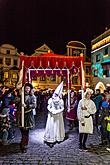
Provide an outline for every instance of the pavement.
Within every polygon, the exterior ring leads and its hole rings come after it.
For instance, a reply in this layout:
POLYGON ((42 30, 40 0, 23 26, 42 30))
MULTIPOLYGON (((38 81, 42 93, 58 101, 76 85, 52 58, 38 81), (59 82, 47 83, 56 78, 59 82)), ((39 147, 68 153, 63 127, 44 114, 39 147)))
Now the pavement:
POLYGON ((32 130, 30 130, 30 136, 29 145, 28 149, 26 153, 21 153, 19 145, 20 140, 21 136, 20 132, 18 128, 16 128, 15 137, 10 143, 9 145, 5 146, 1 145, 0 148, 0 165, 109 165, 110 163, 110 152, 106 150, 107 149, 103 146, 99 146, 100 140, 100 138, 96 130, 94 128, 94 133, 93 135, 89 135, 87 143, 88 151, 80 151, 78 147, 78 133, 77 129, 74 129, 70 131, 68 127, 68 121, 65 120, 65 127, 67 138, 63 142, 59 144, 55 144, 53 148, 50 148, 48 145, 44 144, 43 138, 45 130, 45 122, 46 124, 45 116, 41 114, 37 114, 36 121, 36 126, 37 127, 32 130))

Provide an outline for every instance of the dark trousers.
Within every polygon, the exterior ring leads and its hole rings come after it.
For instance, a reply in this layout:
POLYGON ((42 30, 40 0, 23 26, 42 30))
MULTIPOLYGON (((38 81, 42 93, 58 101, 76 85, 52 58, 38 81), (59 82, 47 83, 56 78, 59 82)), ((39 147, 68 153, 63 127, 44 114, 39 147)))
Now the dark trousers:
POLYGON ((28 145, 29 137, 29 129, 26 129, 22 128, 20 129, 21 133, 22 136, 20 145, 21 149, 23 149, 28 145))
POLYGON ((107 143, 107 138, 108 136, 106 127, 105 127, 102 125, 100 129, 101 137, 101 141, 103 145, 106 145, 107 143))
POLYGON ((79 133, 79 143, 80 147, 86 147, 86 143, 88 135, 87 133, 79 133))
POLYGON ((95 124, 98 131, 98 124, 99 114, 99 110, 97 110, 95 114, 95 124))
POLYGON ((110 149, 110 132, 108 130, 107 132, 107 144, 110 149))

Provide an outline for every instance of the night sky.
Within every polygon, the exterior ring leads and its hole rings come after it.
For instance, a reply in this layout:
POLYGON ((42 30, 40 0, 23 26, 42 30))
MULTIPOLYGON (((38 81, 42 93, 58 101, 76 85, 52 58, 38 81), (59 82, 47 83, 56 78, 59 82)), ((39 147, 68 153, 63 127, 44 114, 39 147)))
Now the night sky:
POLYGON ((62 54, 66 53, 66 45, 69 41, 73 40, 77 40, 83 42, 87 47, 87 52, 90 56, 90 43, 93 38, 99 35, 104 32, 106 27, 110 28, 110 0, 0 0, 0 45, 6 43, 11 44, 18 48, 18 52, 24 51, 25 54, 33 54, 35 49, 43 45, 44 43, 48 45, 55 53, 62 54))

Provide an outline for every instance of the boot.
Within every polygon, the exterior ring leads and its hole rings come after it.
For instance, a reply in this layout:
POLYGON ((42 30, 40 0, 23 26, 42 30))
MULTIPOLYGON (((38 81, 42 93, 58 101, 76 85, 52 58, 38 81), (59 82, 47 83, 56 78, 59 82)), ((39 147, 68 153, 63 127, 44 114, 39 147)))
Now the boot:
POLYGON ((83 148, 83 147, 81 143, 79 143, 79 149, 82 150, 83 148))
POLYGON ((26 150, 25 144, 24 146, 22 142, 20 142, 20 149, 22 153, 26 153, 27 149, 26 150))
POLYGON ((87 148, 85 144, 83 144, 83 150, 87 150, 87 148))

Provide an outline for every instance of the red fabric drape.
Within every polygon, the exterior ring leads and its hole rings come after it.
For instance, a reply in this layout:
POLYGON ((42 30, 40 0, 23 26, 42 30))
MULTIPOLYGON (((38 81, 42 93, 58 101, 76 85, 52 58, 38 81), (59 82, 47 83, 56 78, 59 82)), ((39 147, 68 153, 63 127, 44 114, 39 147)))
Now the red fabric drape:
POLYGON ((39 56, 32 56, 20 55, 20 68, 23 60, 24 62, 24 66, 28 68, 32 67, 31 66, 37 69, 40 67, 44 68, 44 69, 48 68, 48 61, 50 65, 51 70, 52 69, 56 68, 56 63, 58 64, 58 68, 62 69, 64 68, 71 69, 73 65, 73 61, 74 63, 74 65, 78 68, 80 68, 81 60, 84 61, 83 57, 75 57, 65 56, 53 54, 48 53, 48 54, 43 55, 39 56))
MULTIPOLYGON (((67 81, 67 70, 65 69, 69 69, 70 70, 70 74, 76 74, 76 73, 80 74, 80 79, 81 77, 81 61, 82 61, 84 65, 84 56, 78 57, 62 56, 63 55, 52 54, 48 53, 48 54, 37 56, 32 56, 20 55, 20 68, 22 65, 22 61, 24 61, 24 65, 27 71, 29 69, 27 68, 34 69, 43 69, 41 70, 31 71, 31 78, 35 76, 49 76, 53 75, 54 76, 56 75, 61 76, 65 76, 67 81), (53 70, 48 70, 50 69, 55 69, 53 70), (57 69, 59 70, 54 70, 57 69)), ((67 84, 69 83, 67 82, 66 82, 67 84)), ((72 85, 70 84, 69 84, 70 86, 72 85)), ((27 77, 28 79, 28 76, 27 77)))

